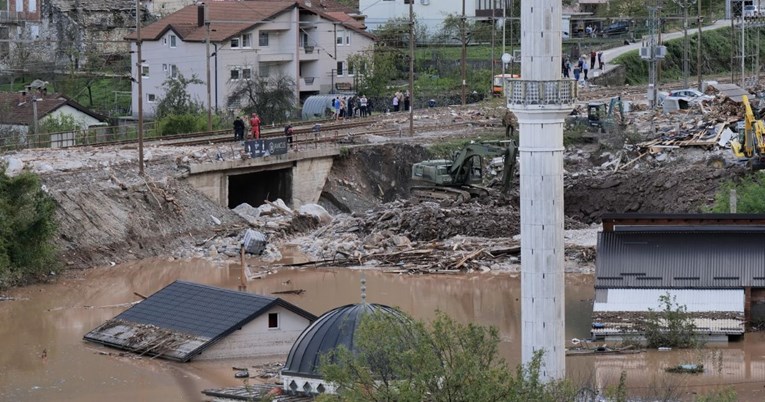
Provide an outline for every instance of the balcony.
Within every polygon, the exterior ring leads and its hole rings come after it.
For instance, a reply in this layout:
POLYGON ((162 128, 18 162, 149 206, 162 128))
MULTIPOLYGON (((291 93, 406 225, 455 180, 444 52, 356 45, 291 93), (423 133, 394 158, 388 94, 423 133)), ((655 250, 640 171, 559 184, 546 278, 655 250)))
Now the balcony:
POLYGON ((528 106, 535 105, 555 105, 564 106, 571 105, 576 102, 577 94, 577 81, 571 80, 531 81, 527 80, 506 78, 506 92, 508 105, 528 106))
POLYGON ((320 89, 319 80, 315 77, 300 77, 300 91, 319 91, 320 89))
POLYGON ((259 55, 259 62, 288 62, 293 60, 294 56, 292 53, 268 53, 259 55))
POLYGON ((303 46, 301 51, 300 54, 300 60, 303 61, 314 61, 319 59, 319 49, 318 49, 313 46, 303 46))
POLYGON ((16 23, 27 20, 25 12, 18 12, 0 11, 0 23, 16 23))

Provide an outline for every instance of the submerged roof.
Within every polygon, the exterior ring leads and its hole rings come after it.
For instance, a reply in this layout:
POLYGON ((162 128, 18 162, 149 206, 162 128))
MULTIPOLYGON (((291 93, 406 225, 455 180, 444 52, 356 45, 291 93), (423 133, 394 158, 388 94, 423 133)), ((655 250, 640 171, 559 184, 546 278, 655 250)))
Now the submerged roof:
POLYGON ((311 321, 317 319, 314 315, 278 298, 271 297, 236 291, 182 281, 175 281, 146 299, 86 334, 83 339, 130 351, 144 353, 180 361, 187 361, 230 333, 238 329, 275 306, 281 306, 311 321))
POLYGON ((677 230, 639 232, 631 231, 600 232, 598 237, 595 288, 735 288, 750 287, 765 288, 765 230, 757 226, 745 227, 732 225, 727 227, 717 226, 703 230, 692 227, 682 227, 677 230))
POLYGON ((293 375, 311 377, 320 377, 319 366, 321 356, 342 346, 353 352, 354 348, 354 334, 360 323, 363 316, 370 313, 378 312, 398 317, 402 320, 406 320, 405 316, 397 310, 386 305, 361 303, 339 307, 322 315, 299 336, 289 353, 285 366, 282 372, 283 375, 293 375))

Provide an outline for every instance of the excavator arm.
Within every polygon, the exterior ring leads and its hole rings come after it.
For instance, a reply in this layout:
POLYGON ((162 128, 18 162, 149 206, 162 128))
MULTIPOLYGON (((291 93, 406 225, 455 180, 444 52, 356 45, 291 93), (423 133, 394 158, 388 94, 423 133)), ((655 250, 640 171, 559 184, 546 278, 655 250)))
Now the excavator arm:
MULTIPOLYGON (((506 156, 505 167, 506 170, 508 166, 507 153, 511 147, 514 153, 516 148, 513 141, 502 141, 508 146, 503 146, 484 143, 480 143, 470 144, 458 151, 449 169, 449 173, 452 178, 452 183, 456 185, 467 185, 472 184, 471 180, 474 176, 472 171, 474 167, 474 158, 506 156)), ((513 159, 510 163, 514 164, 515 160, 513 159)))
POLYGON ((765 167, 765 124, 760 120, 756 120, 747 96, 742 96, 742 103, 744 106, 744 125, 743 132, 739 134, 739 138, 733 140, 731 143, 732 150, 735 156, 741 158, 749 158, 752 168, 758 170, 765 167))

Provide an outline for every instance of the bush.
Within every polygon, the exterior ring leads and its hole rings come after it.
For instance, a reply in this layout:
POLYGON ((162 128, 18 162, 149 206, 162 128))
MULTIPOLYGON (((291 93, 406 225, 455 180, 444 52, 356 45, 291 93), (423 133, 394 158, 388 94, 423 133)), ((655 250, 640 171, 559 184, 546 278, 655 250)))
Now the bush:
POLYGON ((41 189, 41 184, 38 176, 28 172, 23 173, 15 177, 8 177, 4 172, 0 174, 0 288, 16 285, 32 279, 39 279, 50 273, 58 270, 55 254, 55 249, 51 241, 55 233, 56 227, 54 220, 55 205, 53 199, 41 189))
MULTIPOLYGON (((207 131, 207 113, 185 113, 187 114, 168 115, 158 120, 157 125, 161 136, 169 135, 202 132, 207 131)), ((221 128, 221 120, 219 116, 213 114, 213 128, 221 128)))
POLYGON ((700 343, 695 332, 696 328, 694 323, 687 311, 686 306, 677 304, 676 298, 668 293, 659 297, 660 310, 649 309, 649 313, 646 318, 642 320, 641 324, 648 347, 654 348, 663 347, 670 347, 689 348, 698 346, 700 343))
POLYGON ((498 357, 499 334, 496 328, 469 324, 463 326, 440 312, 431 324, 374 313, 364 317, 354 335, 354 353, 342 347, 323 357, 320 369, 325 380, 338 385, 341 392, 337 395, 321 395, 319 401, 502 401, 553 401, 572 400, 576 392, 565 382, 542 382, 540 374, 542 353, 538 353, 529 365, 519 367, 514 376, 504 360, 498 357))
POLYGON ((737 183, 730 181, 722 185, 715 195, 715 201, 711 212, 720 213, 726 213, 730 212, 730 191, 736 189, 736 209, 737 213, 765 213, 765 187, 759 177, 754 176, 750 176, 737 183))

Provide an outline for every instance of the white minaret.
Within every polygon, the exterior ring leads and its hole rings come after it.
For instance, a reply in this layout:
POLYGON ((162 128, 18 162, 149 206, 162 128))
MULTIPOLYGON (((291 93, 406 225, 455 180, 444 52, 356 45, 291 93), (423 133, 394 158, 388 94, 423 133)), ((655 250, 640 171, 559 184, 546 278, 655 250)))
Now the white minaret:
POLYGON ((522 304, 521 308, 522 330, 522 360, 527 364, 538 350, 544 350, 541 373, 543 381, 565 378, 564 254, 563 233, 564 212, 563 197, 563 120, 572 108, 576 95, 576 82, 562 79, 562 63, 561 0, 543 1, 521 0, 521 79, 509 81, 507 87, 508 106, 517 116, 520 134, 520 161, 522 304))

